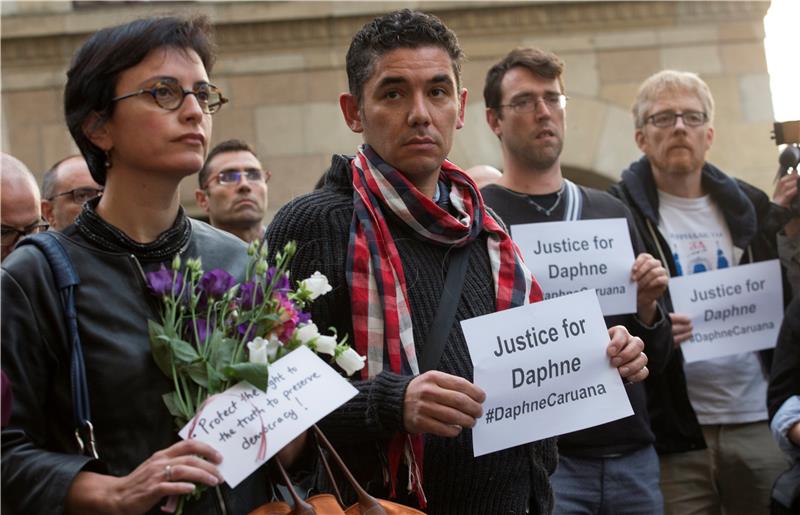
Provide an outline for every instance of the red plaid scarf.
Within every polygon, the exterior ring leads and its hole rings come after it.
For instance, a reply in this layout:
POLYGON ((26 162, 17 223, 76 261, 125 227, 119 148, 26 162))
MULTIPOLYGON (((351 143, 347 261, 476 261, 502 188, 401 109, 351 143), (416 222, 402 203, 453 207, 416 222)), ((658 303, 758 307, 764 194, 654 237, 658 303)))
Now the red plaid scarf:
MULTIPOLYGON (((455 217, 417 190, 403 174, 386 163, 368 145, 363 145, 351 163, 354 192, 354 209, 347 260, 347 277, 352 299, 352 316, 355 345, 360 354, 367 356, 367 365, 362 372, 364 378, 372 377, 385 370, 405 375, 419 375, 403 265, 383 213, 389 212, 422 239, 436 245, 462 247, 477 239, 483 231, 488 232, 487 247, 494 279, 497 311, 543 299, 541 289, 523 262, 520 251, 508 235, 487 211, 476 184, 461 170, 445 159, 441 168, 441 175, 449 185, 449 200, 457 213, 455 217)), ((390 445, 388 453, 392 494, 401 457, 408 463, 411 487, 418 494, 421 506, 425 505, 420 469, 423 448, 421 435, 402 434, 397 435, 390 445)))

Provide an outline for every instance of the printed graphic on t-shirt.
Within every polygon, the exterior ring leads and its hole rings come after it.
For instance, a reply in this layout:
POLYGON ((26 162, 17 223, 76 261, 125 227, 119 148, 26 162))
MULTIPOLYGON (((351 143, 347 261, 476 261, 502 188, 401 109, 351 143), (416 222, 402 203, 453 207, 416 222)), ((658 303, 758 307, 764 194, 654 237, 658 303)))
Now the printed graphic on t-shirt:
POLYGON ((668 231, 667 236, 668 240, 673 242, 673 257, 677 271, 676 275, 680 276, 727 268, 730 266, 731 258, 723 249, 721 244, 725 239, 725 235, 721 232, 693 232, 681 233, 668 231))
POLYGON ((719 208, 706 196, 699 198, 681 198, 659 192, 660 207, 659 211, 660 217, 659 228, 669 243, 676 268, 676 275, 681 276, 727 268, 736 264, 733 258, 734 248, 729 229, 719 208))

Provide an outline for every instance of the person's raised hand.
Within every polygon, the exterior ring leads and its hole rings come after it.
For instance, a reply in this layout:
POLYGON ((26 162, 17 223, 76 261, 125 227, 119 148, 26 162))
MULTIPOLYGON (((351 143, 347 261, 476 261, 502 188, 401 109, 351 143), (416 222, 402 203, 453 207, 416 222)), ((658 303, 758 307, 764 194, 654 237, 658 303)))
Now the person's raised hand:
POLYGON ((673 338, 675 347, 679 347, 682 343, 690 339, 692 336, 693 327, 690 316, 686 315, 674 313, 670 313, 672 325, 673 338))
POLYGON ((631 335, 624 326, 618 325, 608 329, 608 333, 610 341, 607 347, 607 355, 609 356, 612 366, 616 367, 621 377, 627 382, 632 383, 643 381, 649 375, 649 371, 646 366, 648 359, 644 352, 644 342, 639 338, 631 335))
POLYGON ((637 313, 641 321, 649 325, 653 323, 657 312, 657 301, 666 290, 668 281, 668 273, 659 260, 647 253, 641 253, 636 258, 632 268, 631 277, 637 284, 637 313))

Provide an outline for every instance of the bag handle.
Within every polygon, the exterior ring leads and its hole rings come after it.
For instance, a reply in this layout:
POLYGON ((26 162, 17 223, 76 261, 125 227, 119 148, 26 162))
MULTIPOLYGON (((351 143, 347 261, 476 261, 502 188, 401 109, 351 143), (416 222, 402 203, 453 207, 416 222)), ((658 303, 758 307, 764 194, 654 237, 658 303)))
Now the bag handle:
POLYGON ((59 294, 66 321, 71 352, 71 360, 70 377, 76 440, 81 454, 85 454, 98 460, 93 427, 91 419, 89 396, 82 347, 77 324, 77 315, 74 296, 74 290, 81 282, 68 254, 55 234, 46 232, 29 236, 20 241, 18 245, 33 245, 43 253, 51 268, 59 294), (81 436, 81 432, 85 433, 86 444, 81 436))
MULTIPOLYGON (((386 511, 374 497, 367 493, 354 477, 344 462, 335 450, 333 446, 324 435, 316 424, 310 427, 318 442, 330 453, 331 457, 352 487, 358 496, 358 505, 362 515, 388 515, 386 511)), ((277 456, 275 462, 289 490, 295 505, 291 515, 316 515, 314 508, 298 496, 291 481, 277 456)), ((341 505, 341 495, 335 486, 336 482, 320 448, 320 455, 325 465, 326 472, 335 488, 341 505)))
POLYGON ((453 249, 442 293, 434 320, 429 330, 428 337, 425 341, 420 359, 420 373, 436 369, 443 353, 446 341, 454 322, 456 312, 460 299, 469 259, 469 252, 471 245, 453 249))

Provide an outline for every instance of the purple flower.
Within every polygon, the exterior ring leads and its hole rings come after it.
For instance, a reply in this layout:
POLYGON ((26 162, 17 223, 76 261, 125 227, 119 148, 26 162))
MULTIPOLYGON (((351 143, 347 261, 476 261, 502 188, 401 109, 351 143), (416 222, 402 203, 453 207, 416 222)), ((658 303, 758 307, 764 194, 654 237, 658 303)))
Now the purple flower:
MULTIPOLYGON (((284 294, 290 290, 290 284, 289 280, 288 275, 284 273, 280 276, 279 276, 274 285, 274 291, 284 294)), ((266 283, 270 284, 276 272, 275 266, 268 269, 265 279, 266 283)))
POLYGON ((167 268, 162 264, 158 271, 146 273, 147 282, 150 289, 156 296, 163 297, 169 295, 177 295, 183 287, 183 275, 179 272, 175 272, 167 268))
POLYGON ((252 309, 256 306, 263 304, 264 300, 263 290, 257 286, 253 281, 241 283, 238 296, 238 301, 239 305, 246 309, 252 309))
POLYGON ((210 327, 207 320, 203 319, 198 319, 193 322, 195 326, 196 342, 202 343, 206 341, 210 327))
POLYGON ((237 324, 237 331, 241 336, 243 341, 247 341, 252 340, 255 336, 255 332, 256 326, 254 325, 251 327, 250 321, 245 323, 237 324))
POLYGON ((298 311, 298 325, 300 325, 308 323, 311 319, 311 314, 302 311, 298 311))
POLYGON ((236 281, 234 277, 226 271, 221 269, 215 269, 203 274, 198 284, 199 290, 208 297, 214 299, 221 298, 223 294, 235 285, 236 281))

